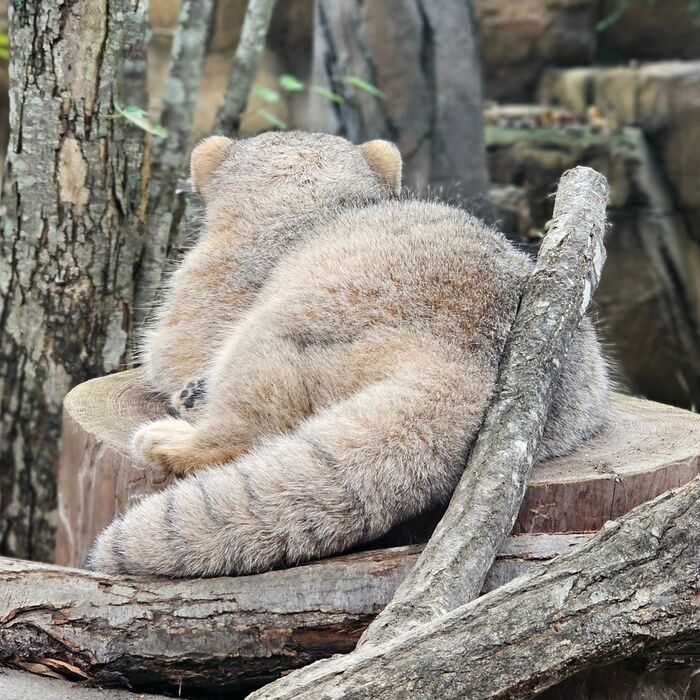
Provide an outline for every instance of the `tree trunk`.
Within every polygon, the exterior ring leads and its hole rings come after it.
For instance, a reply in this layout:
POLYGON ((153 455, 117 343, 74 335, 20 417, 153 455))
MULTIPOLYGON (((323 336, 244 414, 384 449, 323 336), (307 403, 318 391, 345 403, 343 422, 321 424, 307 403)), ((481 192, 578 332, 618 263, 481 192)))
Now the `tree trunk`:
POLYGON ((500 364, 495 390, 464 472, 447 509, 418 562, 389 605, 363 636, 360 644, 376 644, 402 633, 477 597, 496 554, 515 523, 522 504, 549 412, 559 373, 570 344, 600 279, 605 257, 603 241, 608 190, 606 179, 591 168, 577 167, 563 174, 557 193, 551 227, 540 248, 537 262, 525 288, 500 364))
POLYGON ((146 3, 142 0, 78 0, 69 4, 14 2, 10 9, 11 44, 11 135, 3 196, 4 209, 0 263, 0 386, 2 423, 0 441, 0 551, 21 556, 49 559, 53 554, 54 482, 62 399, 70 387, 91 377, 116 370, 124 364, 132 329, 135 264, 143 244, 143 221, 147 171, 142 172, 143 132, 115 116, 115 104, 145 104, 144 24, 146 3))
MULTIPOLYGON (((185 693, 194 689, 232 693, 254 688, 279 677, 283 673, 333 654, 349 652, 374 616, 385 605, 416 560, 420 547, 410 546, 359 553, 315 562, 304 566, 254 576, 172 581, 165 579, 116 577, 8 559, 0 560, 0 661, 24 669, 47 670, 66 678, 153 690, 177 691, 181 684, 185 693)), ((527 535, 509 538, 486 583, 487 590, 500 586, 538 562, 547 561, 589 539, 587 535, 527 535)))
MULTIPOLYGON (((543 566, 539 566, 501 588, 382 645, 365 645, 353 654, 320 662, 290 675, 251 695, 257 700, 329 700, 336 697, 351 700, 422 698, 487 700, 528 698, 581 670, 645 651, 662 656, 666 646, 700 639, 700 529, 700 478, 641 506, 616 522, 610 522, 589 542, 543 566)), ((694 654, 697 668, 697 647, 678 651, 678 656, 694 654)))
POLYGON ((246 12, 241 29, 241 33, 226 91, 216 116, 216 131, 227 136, 234 136, 238 131, 241 117, 246 107, 252 86, 263 50, 276 0, 248 0, 246 12))
POLYGON ((181 177, 186 177, 191 135, 197 103, 198 93, 206 56, 207 41, 211 28, 215 0, 183 0, 175 36, 172 44, 170 68, 163 92, 163 104, 159 122, 167 131, 165 137, 154 141, 152 150, 149 201, 148 233, 144 251, 139 264, 136 291, 136 328, 147 320, 161 283, 170 247, 180 222, 182 206, 178 200, 177 185, 181 177))
MULTIPOLYGON (((241 28, 240 37, 229 76, 227 86, 217 113, 213 132, 234 138, 238 133, 242 116, 245 110, 263 51, 276 0, 248 0, 241 28)), ((177 229, 170 238, 170 259, 179 257, 188 246, 202 216, 201 202, 196 198, 180 197, 174 217, 177 229)))
POLYGON ((313 93, 309 113, 312 128, 341 135, 355 142, 384 137, 397 143, 404 159, 404 182, 412 189, 425 190, 429 188, 445 199, 453 198, 488 216, 488 177, 483 136, 481 76, 471 2, 467 0, 446 0, 442 2, 395 0, 376 2, 316 0, 312 84, 332 91, 343 99, 341 103, 313 93), (385 97, 378 97, 352 84, 352 79, 358 77, 381 89, 385 97))

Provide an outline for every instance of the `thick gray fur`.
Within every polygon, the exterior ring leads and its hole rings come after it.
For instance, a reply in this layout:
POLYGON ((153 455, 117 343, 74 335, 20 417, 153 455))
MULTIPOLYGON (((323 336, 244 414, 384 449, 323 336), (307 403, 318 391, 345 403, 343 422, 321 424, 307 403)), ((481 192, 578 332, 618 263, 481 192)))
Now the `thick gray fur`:
MULTIPOLYGON (((262 135, 242 142, 212 136, 195 149, 192 159, 193 183, 207 205, 201 238, 176 271, 143 346, 144 376, 154 389, 178 398, 191 382, 206 381, 206 400, 185 415, 146 425, 134 436, 134 450, 146 463, 187 476, 161 493, 144 498, 100 534, 89 558, 91 568, 118 573, 206 576, 258 572, 340 552, 382 536, 398 524, 446 504, 459 478, 494 386, 497 367, 532 261, 496 232, 460 209, 399 196, 401 160, 394 146, 382 141, 356 146, 334 136, 289 132, 262 135)), ((541 459, 567 453, 601 428, 608 415, 609 376, 592 323, 584 318, 564 364, 539 455, 541 459)))

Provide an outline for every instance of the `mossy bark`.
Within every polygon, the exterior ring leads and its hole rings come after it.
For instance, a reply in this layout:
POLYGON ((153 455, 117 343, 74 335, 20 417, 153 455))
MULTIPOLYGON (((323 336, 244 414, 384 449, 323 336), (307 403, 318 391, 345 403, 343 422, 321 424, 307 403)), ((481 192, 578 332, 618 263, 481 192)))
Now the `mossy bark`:
POLYGON ((10 8, 11 58, 10 72, 11 132, 4 185, 0 272, 0 551, 17 556, 52 559, 55 517, 55 466, 57 458, 62 399, 73 384, 124 367, 133 330, 134 270, 142 250, 148 174, 144 158, 144 133, 115 116, 116 104, 145 104, 145 0, 77 0, 60 4, 14 0, 10 8))

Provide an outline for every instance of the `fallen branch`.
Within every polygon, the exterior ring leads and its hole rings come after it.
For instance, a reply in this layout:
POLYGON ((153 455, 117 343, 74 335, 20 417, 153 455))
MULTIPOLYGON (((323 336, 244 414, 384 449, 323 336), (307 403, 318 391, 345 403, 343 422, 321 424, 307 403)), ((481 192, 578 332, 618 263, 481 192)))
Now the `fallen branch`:
POLYGON ((545 565, 539 566, 505 586, 382 645, 365 645, 355 653, 314 664, 274 683, 249 696, 258 700, 324 700, 332 698, 397 700, 409 697, 452 699, 526 699, 581 670, 643 652, 659 651, 666 645, 689 639, 698 644, 700 635, 700 478, 632 511, 618 521, 610 522, 589 542, 545 565))
MULTIPOLYGON (((327 656, 351 651, 363 630, 387 602, 418 557, 419 547, 401 547, 335 558, 292 569, 246 577, 199 580, 174 580, 131 577, 114 577, 20 560, 0 559, 0 662, 82 681, 170 692, 185 689, 249 690, 277 678, 280 674, 327 656)), ((509 539, 487 582, 488 590, 510 580, 534 563, 554 557, 587 539, 585 535, 526 535, 509 539)))
POLYGON ((606 179, 591 168, 577 167, 563 174, 558 189, 551 228, 541 246, 536 266, 526 286, 501 365, 495 393, 462 478, 446 512, 417 563, 388 606, 366 632, 360 644, 378 644, 477 597, 496 553, 513 527, 525 493, 563 358, 600 278, 605 256, 603 240, 608 189, 606 179))

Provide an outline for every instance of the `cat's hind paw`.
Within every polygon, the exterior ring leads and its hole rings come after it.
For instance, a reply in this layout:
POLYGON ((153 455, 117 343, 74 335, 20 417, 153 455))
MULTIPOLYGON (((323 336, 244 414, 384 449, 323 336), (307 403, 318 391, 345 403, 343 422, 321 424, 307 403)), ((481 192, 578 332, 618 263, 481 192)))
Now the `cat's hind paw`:
POLYGON ((191 471, 201 465, 195 440, 196 428, 189 422, 175 418, 166 418, 146 425, 138 430, 134 435, 132 444, 135 453, 143 460, 150 464, 178 474, 183 474, 191 471))

